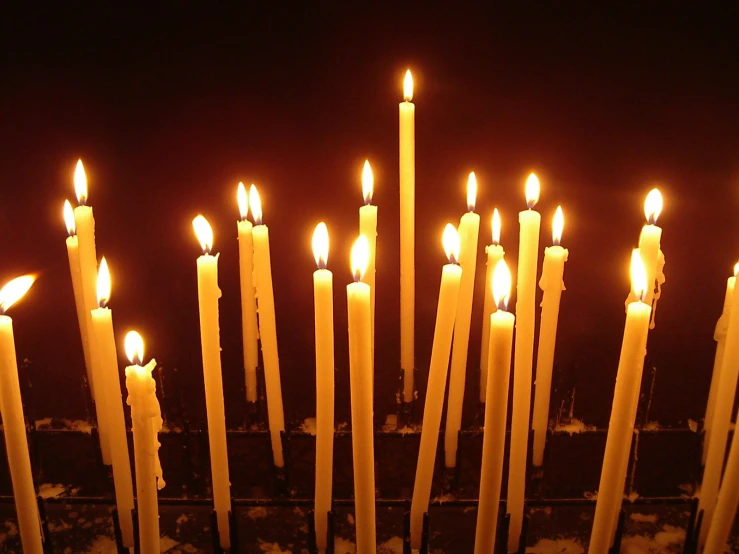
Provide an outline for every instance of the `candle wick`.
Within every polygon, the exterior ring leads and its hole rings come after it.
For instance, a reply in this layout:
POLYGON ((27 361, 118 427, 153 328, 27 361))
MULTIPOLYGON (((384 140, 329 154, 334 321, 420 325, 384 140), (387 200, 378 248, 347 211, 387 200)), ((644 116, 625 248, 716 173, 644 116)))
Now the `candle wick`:
POLYGON ((356 270, 354 274, 354 282, 360 282, 361 280, 361 272, 358 270, 356 270))

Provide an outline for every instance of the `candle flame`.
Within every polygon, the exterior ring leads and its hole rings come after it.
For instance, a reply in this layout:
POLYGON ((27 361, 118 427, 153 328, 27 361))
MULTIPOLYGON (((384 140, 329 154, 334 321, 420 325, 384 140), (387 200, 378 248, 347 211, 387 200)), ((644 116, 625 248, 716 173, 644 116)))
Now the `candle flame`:
POLYGON ((323 269, 327 268, 327 263, 329 248, 329 237, 327 227, 324 222, 319 222, 314 231, 312 241, 312 247, 315 260, 318 268, 323 269))
POLYGON ((74 184, 76 196, 79 204, 82 205, 86 205, 88 194, 88 185, 86 173, 81 159, 78 159, 74 174, 74 184))
POLYGON ((201 245, 204 254, 210 254, 213 244, 213 233, 212 228, 206 218, 202 215, 198 215, 193 220, 192 224, 197 238, 201 245))
POLYGON ((444 229, 442 237, 442 243, 447 257, 450 263, 457 264, 459 259, 460 241, 457 229, 449 222, 444 229))
POLYGON ((365 160, 362 173, 362 188, 365 205, 370 205, 372 202, 374 182, 374 178, 372 170, 369 161, 365 160))
POLYGON ((111 277, 107 261, 106 261, 105 257, 102 257, 97 276, 97 299, 99 307, 105 307, 110 300, 111 290, 111 277))
POLYGON ((739 275, 739 261, 734 267, 734 276, 735 276, 739 275))
POLYGON ((498 209, 496 207, 493 212, 492 221, 492 244, 497 246, 500 242, 501 228, 501 220, 498 209))
POLYGON ((653 188, 648 194, 645 200, 644 207, 644 211, 648 224, 656 224, 658 218, 663 208, 663 198, 660 192, 657 188, 653 188))
POLYGON ((540 183, 538 177, 532 172, 528 177, 526 182, 525 189, 525 194, 528 208, 532 209, 538 201, 540 193, 540 183))
POLYGON ((138 365, 142 364, 144 353, 144 342, 142 336, 136 331, 129 331, 126 335, 124 341, 124 347, 127 357, 131 364, 138 365))
POLYGON ((351 250, 351 267, 353 276, 355 282, 361 281, 366 271, 369 259, 369 244, 365 235, 360 235, 355 242, 351 250))
POLYGON ((410 68, 408 69, 405 75, 403 85, 404 97, 404 101, 411 102, 413 97, 414 87, 413 79, 410 68))
POLYGON ((476 203, 477 190, 478 186, 476 176, 474 171, 471 171, 468 177, 467 188, 467 207, 469 212, 474 212, 476 203))
POLYGON ((560 245, 564 226, 564 217, 563 212, 561 206, 558 206, 555 212, 553 219, 553 244, 557 246, 560 245))
POLYGON ((495 304, 499 310, 507 310, 508 303, 510 296, 512 279, 510 271, 504 259, 500 259, 496 265, 493 272, 492 283, 492 291, 495 304))
POLYGON ((632 289, 636 297, 641 301, 645 299, 647 292, 647 276, 646 271, 639 249, 634 249, 632 253, 630 271, 631 275, 632 289))
POLYGON ((240 215, 240 220, 245 220, 248 215, 249 207, 248 194, 244 185, 243 182, 239 182, 237 188, 237 202, 240 215))
POLYGON ((249 192, 249 199, 250 207, 254 221, 255 225, 262 225, 262 210, 261 199, 256 187, 254 184, 251 184, 249 192))
POLYGON ((36 275, 24 275, 11 280, 0 289, 0 313, 4 314, 8 309, 24 296, 33 284, 36 279, 36 275))
POLYGON ((74 212, 70 202, 67 200, 65 200, 63 208, 63 216, 64 220, 67 230, 69 236, 74 236, 76 233, 76 224, 74 216, 74 212))

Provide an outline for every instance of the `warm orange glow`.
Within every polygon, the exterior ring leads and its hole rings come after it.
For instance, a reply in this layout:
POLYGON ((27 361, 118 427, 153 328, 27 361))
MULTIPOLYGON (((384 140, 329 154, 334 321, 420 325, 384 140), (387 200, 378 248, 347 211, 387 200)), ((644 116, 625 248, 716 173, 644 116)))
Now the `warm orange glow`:
POLYGON ((663 198, 660 192, 657 188, 653 188, 648 194, 645 200, 644 209, 645 216, 649 224, 656 224, 658 218, 663 208, 663 198))
POLYGON ((212 228, 206 218, 202 215, 198 215, 193 220, 192 224, 197 238, 201 245, 204 254, 210 254, 213 244, 213 233, 212 228))
POLYGON ((525 189, 525 193, 527 205, 529 209, 533 209, 533 208, 539 199, 540 193, 540 183, 538 177, 532 172, 528 177, 526 182, 525 189))
POLYGON ((632 290, 637 298, 642 302, 646 297, 648 284, 646 271, 639 249, 634 249, 632 253, 630 271, 631 274, 632 290))
POLYGON ((74 184, 76 196, 79 204, 81 205, 85 205, 88 197, 88 185, 86 173, 81 159, 79 159, 76 165, 74 176, 74 184))
POLYGON ((558 206, 555 212, 553 219, 553 245, 560 245, 564 226, 564 217, 563 212, 561 206, 558 206))
POLYGON ((256 187, 254 184, 251 184, 249 192, 249 199, 250 207, 254 221, 255 225, 262 225, 262 208, 261 199, 256 187))
POLYGON ((507 310, 511 289, 511 284, 512 280, 510 271, 504 259, 499 260, 494 269, 492 280, 492 291, 495 304, 499 310, 507 310))
POLYGON ((405 101, 409 102, 412 101, 414 88, 413 78, 410 69, 408 69, 405 75, 403 85, 404 97, 405 101))
POLYGON ((739 261, 734 267, 734 276, 737 276, 739 273, 739 261))
POLYGON ((474 171, 469 174, 468 178, 467 187, 467 207, 469 212, 474 212, 476 203, 477 190, 478 186, 476 176, 474 171))
POLYGON ((65 200, 63 208, 63 216, 64 220, 67 230, 69 236, 74 236, 76 233, 76 224, 74 216, 74 212, 70 202, 67 200, 65 200))
POLYGON ((237 202, 239 210, 240 218, 242 221, 246 219, 248 215, 249 206, 248 203, 248 195, 243 182, 239 182, 237 188, 237 202))
POLYGON ((8 309, 24 296, 33 284, 36 278, 35 275, 25 275, 11 280, 0 289, 0 313, 4 314, 8 309))
POLYGON ((460 241, 457 229, 450 222, 445 227, 442 237, 442 243, 447 257, 450 263, 457 264, 459 260, 460 241))
POLYGON ((136 331, 129 331, 126 335, 124 341, 124 347, 127 357, 131 364, 138 365, 142 364, 144 353, 144 341, 140 334, 136 331))
POLYGON ((498 209, 496 207, 493 212, 492 221, 492 244, 497 246, 500 242, 501 230, 501 220, 498 209))
POLYGON ((316 227, 313 234, 312 243, 313 254, 318 268, 323 269, 327 268, 327 263, 329 248, 329 237, 327 227, 324 222, 320 222, 316 227))
POLYGON ((110 273, 106 259, 102 257, 99 268, 97 278, 97 299, 99 307, 105 307, 110 300, 111 290, 111 278, 110 273))
POLYGON ((370 205, 372 202, 374 182, 374 178, 372 170, 369 161, 365 160, 362 173, 362 188, 364 201, 366 205, 370 205))
POLYGON ((355 281, 361 281, 366 271, 369 259, 369 244, 366 236, 360 235, 354 244, 351 250, 351 265, 352 273, 355 281))

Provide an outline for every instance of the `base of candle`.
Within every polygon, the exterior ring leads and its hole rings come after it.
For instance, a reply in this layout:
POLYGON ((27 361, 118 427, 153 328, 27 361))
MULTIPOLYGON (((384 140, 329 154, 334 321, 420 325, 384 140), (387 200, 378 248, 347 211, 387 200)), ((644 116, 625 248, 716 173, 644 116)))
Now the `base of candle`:
MULTIPOLYGON (((335 535, 335 519, 333 510, 327 513, 326 544, 325 554, 334 554, 335 550, 335 543, 334 539, 335 535)), ((317 544, 315 525, 314 511, 310 510, 307 515, 308 519, 308 535, 309 546, 308 550, 309 554, 320 554, 317 544)))
MULTIPOLYGON (((413 389, 413 396, 410 401, 406 401, 404 393, 405 379, 405 371, 400 367, 399 372, 397 396, 397 422, 398 428, 409 428, 420 422, 417 418, 417 389, 413 389)), ((415 368, 413 371, 414 377, 417 372, 415 368)), ((414 378, 414 383, 418 382, 414 378)))

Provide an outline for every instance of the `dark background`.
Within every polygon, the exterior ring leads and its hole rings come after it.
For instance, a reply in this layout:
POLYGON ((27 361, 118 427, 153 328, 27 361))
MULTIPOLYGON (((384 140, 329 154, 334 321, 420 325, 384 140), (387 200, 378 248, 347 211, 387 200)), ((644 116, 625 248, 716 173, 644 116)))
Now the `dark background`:
POLYGON ((367 156, 374 166, 379 211, 376 410, 383 414, 394 410, 399 354, 397 107, 404 70, 411 66, 416 78, 417 140, 417 383, 425 388, 443 254, 439 238, 445 222, 456 222, 465 209, 465 175, 474 168, 481 183, 477 210, 483 221, 469 360, 466 423, 470 425, 477 400, 484 243, 488 243, 492 207, 499 206, 503 219, 503 243, 513 264, 517 253, 517 212, 524 208, 523 185, 529 170, 541 177, 542 247, 550 244, 550 218, 560 202, 567 216, 563 244, 569 249, 556 358, 554 405, 575 387, 575 415, 592 424, 607 424, 624 318, 629 256, 644 220, 642 205, 646 192, 657 184, 666 196, 662 225, 667 280, 647 356, 659 368, 650 418, 670 426, 702 417, 714 354, 713 329, 721 310, 726 280, 739 256, 739 229, 735 216, 739 201, 739 41, 733 12, 654 4, 648 10, 595 8, 487 10, 461 5, 448 12, 407 2, 336 9, 320 2, 281 8, 200 9, 175 7, 113 9, 73 3, 30 10, 1 9, 0 226, 4 237, 0 280, 33 271, 41 276, 27 298, 13 310, 19 358, 33 361, 36 415, 81 418, 85 413, 81 384, 84 368, 67 260, 61 209, 65 198, 73 199, 72 173, 78 156, 85 160, 96 221, 98 254, 108 257, 115 282, 111 301, 119 346, 125 331, 134 326, 144 334, 149 355, 178 375, 177 382, 194 420, 204 419, 194 259, 201 253, 190 224, 202 212, 215 228, 215 251, 220 253, 221 325, 227 410, 232 427, 242 422, 243 405, 235 191, 238 180, 259 185, 271 239, 282 378, 287 422, 296 422, 315 414, 314 389, 311 232, 318 221, 326 220, 331 236, 330 269, 334 270, 337 371, 337 422, 349 420, 345 285, 350 281, 348 251, 357 229, 361 164, 367 156))

